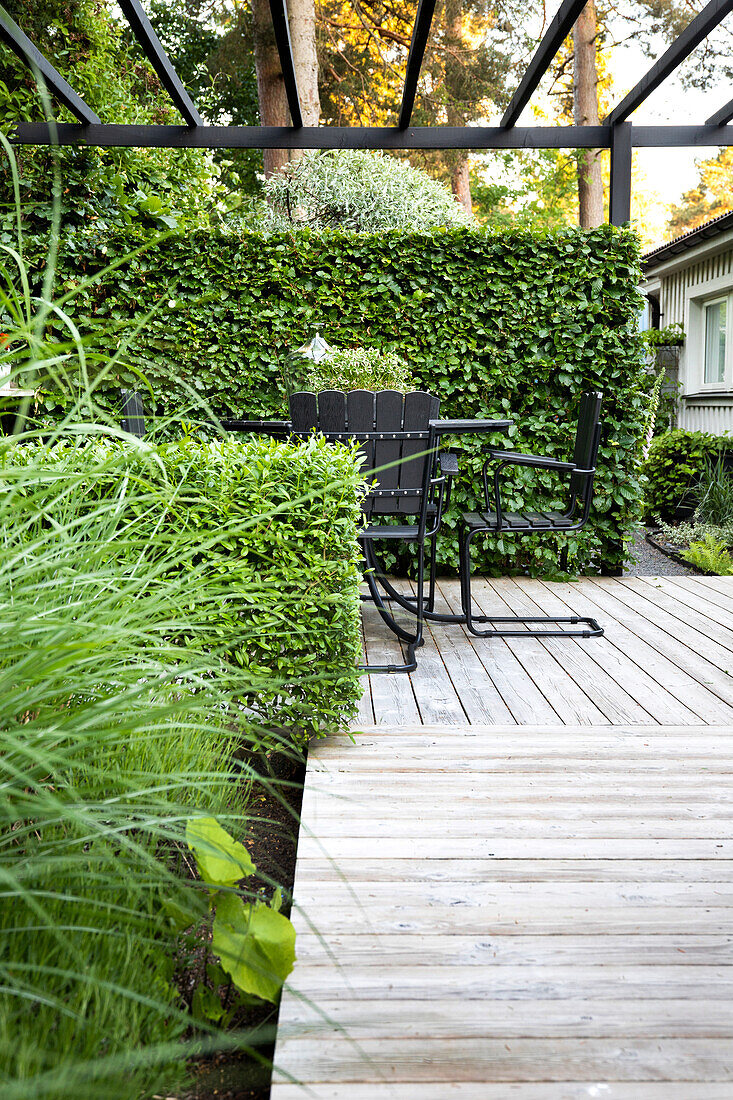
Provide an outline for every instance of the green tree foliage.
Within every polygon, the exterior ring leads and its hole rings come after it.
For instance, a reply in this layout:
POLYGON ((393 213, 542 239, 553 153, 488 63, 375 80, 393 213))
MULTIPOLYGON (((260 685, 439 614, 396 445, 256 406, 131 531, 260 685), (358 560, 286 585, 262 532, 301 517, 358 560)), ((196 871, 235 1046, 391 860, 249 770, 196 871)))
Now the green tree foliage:
MULTIPOLYGON (((24 212, 28 227, 37 231, 50 223, 52 206, 50 188, 53 157, 58 157, 61 212, 66 233, 73 235, 80 227, 93 225, 101 229, 138 222, 167 227, 184 224, 204 225, 210 220, 213 202, 213 166, 209 153, 198 150, 63 148, 56 151, 27 147, 18 149, 24 212)), ((8 12, 103 121, 113 123, 180 123, 180 118, 143 56, 140 47, 125 38, 107 0, 80 0, 72 4, 62 0, 7 0, 8 12)), ((3 66, 0 82, 0 128, 8 134, 18 120, 39 121, 44 118, 44 105, 32 76, 10 50, 0 43, 3 66)), ((0 167, 0 201, 6 213, 13 205, 8 165, 0 167)), ((52 102, 54 116, 60 121, 76 121, 62 105, 52 102)))
POLYGON ((690 231, 733 208, 733 148, 725 147, 714 157, 697 162, 698 179, 696 185, 682 195, 680 203, 672 206, 670 210, 670 217, 667 227, 669 237, 677 236, 690 231))
POLYGON ((523 152, 493 152, 474 158, 471 173, 471 191, 475 215, 482 224, 495 227, 523 226, 531 228, 556 230, 574 223, 577 211, 577 165, 574 157, 562 151, 548 149, 523 152))
MULTIPOLYGON (((259 125, 259 117, 250 7, 248 3, 232 3, 228 0, 188 0, 185 5, 169 0, 153 0, 147 9, 152 24, 182 81, 189 91, 206 121, 213 125, 259 125)), ((262 171, 262 153, 258 150, 214 150, 212 157, 220 172, 222 185, 229 194, 228 206, 237 192, 253 193, 259 189, 258 176, 262 171)))

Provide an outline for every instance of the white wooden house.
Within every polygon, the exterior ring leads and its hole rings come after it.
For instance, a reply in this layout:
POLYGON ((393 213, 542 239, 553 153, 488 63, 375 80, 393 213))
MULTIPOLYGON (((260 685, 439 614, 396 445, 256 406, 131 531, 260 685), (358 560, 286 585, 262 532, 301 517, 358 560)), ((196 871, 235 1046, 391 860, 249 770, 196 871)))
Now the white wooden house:
POLYGON ((673 323, 682 323, 686 339, 679 352, 678 375, 680 385, 678 426, 690 430, 700 430, 717 434, 733 433, 733 210, 647 253, 644 258, 645 279, 641 288, 648 301, 644 327, 665 328, 673 323))

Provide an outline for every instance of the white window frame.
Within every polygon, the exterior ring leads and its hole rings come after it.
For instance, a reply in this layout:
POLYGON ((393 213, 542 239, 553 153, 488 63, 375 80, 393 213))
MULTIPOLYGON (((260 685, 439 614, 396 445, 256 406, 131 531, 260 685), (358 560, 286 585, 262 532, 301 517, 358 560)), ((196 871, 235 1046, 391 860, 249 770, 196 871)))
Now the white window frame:
POLYGON ((733 299, 733 290, 730 293, 716 296, 705 300, 702 304, 702 322, 703 336, 701 376, 701 389, 710 390, 730 389, 733 382, 733 364, 731 350, 733 299), (709 382, 705 380, 705 372, 707 348, 707 310, 709 306, 725 303, 726 309, 725 338, 725 355, 723 367, 723 378, 719 381, 709 382))
POLYGON ((685 378, 684 393, 718 393, 733 392, 733 275, 729 274, 689 288, 686 292, 686 315, 685 378), (706 307, 724 300, 727 304, 726 315, 726 346, 724 376, 722 382, 705 382, 706 307))

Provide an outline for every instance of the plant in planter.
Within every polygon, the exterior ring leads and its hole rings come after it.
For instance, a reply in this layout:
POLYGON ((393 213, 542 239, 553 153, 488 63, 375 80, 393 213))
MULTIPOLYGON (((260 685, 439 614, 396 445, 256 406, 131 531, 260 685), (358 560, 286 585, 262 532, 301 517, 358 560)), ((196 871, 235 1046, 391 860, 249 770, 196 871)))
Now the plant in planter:
POLYGON ((680 323, 674 323, 663 329, 649 329, 640 334, 648 350, 650 379, 655 376, 659 379, 658 398, 658 406, 654 426, 654 435, 673 429, 677 422, 677 403, 680 389, 679 374, 680 349, 685 339, 684 329, 680 323))
POLYGON ((676 322, 661 329, 647 329, 641 333, 641 338, 648 346, 653 348, 668 347, 679 347, 684 344, 685 336, 684 328, 681 323, 676 322))
POLYGON ((331 389, 346 391, 361 389, 378 391, 384 389, 404 391, 413 388, 407 363, 397 354, 372 347, 335 349, 328 355, 318 361, 308 360, 302 388, 316 392, 331 389))

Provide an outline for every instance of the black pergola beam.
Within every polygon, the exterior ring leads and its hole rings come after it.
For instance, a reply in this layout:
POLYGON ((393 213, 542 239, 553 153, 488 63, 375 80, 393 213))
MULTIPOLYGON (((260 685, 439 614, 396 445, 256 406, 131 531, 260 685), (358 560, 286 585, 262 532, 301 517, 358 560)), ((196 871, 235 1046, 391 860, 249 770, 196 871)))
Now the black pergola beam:
POLYGON ((611 139, 609 213, 609 223, 617 226, 629 222, 631 215, 632 150, 632 134, 633 128, 630 123, 620 123, 612 128, 611 139))
POLYGON ((706 125, 715 126, 723 126, 733 120, 733 99, 732 99, 706 121, 706 125))
POLYGON ((437 0, 419 0, 410 46, 398 126, 399 130, 404 130, 409 126, 415 101, 418 81, 431 26, 437 0))
POLYGON ((302 129, 303 123, 295 66, 292 49, 286 0, 270 0, 270 7, 276 44, 280 60, 284 83, 293 127, 302 129))
POLYGON ((177 109, 190 127, 203 126, 203 120, 185 88, 179 78, 171 62, 163 48, 139 0, 118 0, 118 3, 146 57, 177 109))
POLYGON ((564 0, 547 30, 530 62, 523 78, 517 90, 514 94, 501 120, 501 127, 506 128, 514 126, 576 21, 588 0, 564 0))
POLYGON ((41 76, 49 92, 67 107, 82 124, 100 124, 100 119, 95 113, 48 61, 0 5, 0 38, 33 73, 41 76))
POLYGON ((733 9, 733 0, 711 0, 704 9, 696 16, 662 56, 605 120, 606 124, 612 125, 624 121, 692 52, 733 9))
MULTIPOLYGON (((611 148, 612 128, 608 126, 525 127, 411 127, 405 130, 394 127, 299 127, 202 126, 192 129, 181 126, 129 125, 104 124, 84 126, 62 124, 52 127, 44 123, 21 122, 9 137, 16 144, 39 145, 82 145, 106 147, 342 149, 458 149, 473 150, 496 149, 538 149, 611 148)), ((733 145, 733 126, 633 126, 632 146, 637 148, 720 147, 733 145)))

